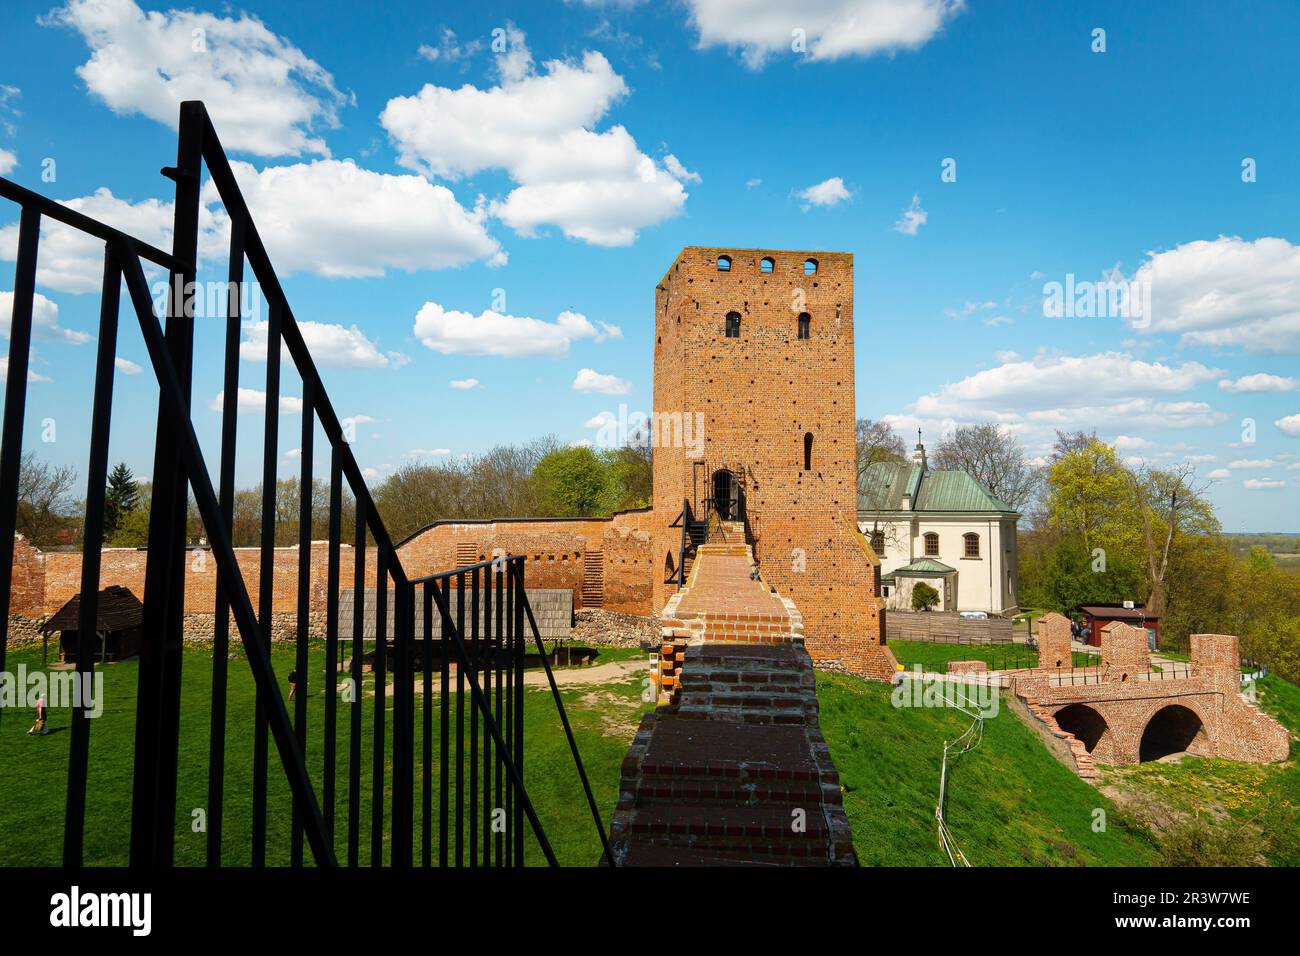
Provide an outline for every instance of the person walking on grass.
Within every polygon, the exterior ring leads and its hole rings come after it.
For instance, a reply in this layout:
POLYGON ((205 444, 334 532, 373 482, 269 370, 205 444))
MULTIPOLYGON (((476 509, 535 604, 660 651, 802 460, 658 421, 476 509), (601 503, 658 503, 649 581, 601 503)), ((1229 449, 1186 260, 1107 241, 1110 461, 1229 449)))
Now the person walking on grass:
POLYGON ((28 735, 46 735, 47 731, 46 701, 45 694, 42 692, 38 697, 36 704, 36 722, 28 732, 28 735))
POLYGON ((288 700, 293 700, 296 694, 298 683, 298 675, 296 670, 291 670, 289 673, 287 678, 289 686, 289 691, 288 700))

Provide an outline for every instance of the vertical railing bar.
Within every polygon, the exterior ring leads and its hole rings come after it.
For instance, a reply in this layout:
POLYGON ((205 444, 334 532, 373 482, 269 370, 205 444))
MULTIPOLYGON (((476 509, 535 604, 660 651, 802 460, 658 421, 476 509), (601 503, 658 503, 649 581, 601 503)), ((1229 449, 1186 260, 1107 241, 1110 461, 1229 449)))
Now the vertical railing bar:
MULTIPOLYGON (((489 713, 492 709, 493 637, 493 574, 490 566, 483 570, 482 578, 484 583, 483 604, 483 625, 479 655, 480 663, 479 672, 482 676, 489 713)), ((485 868, 491 865, 491 765, 493 757, 490 737, 485 732, 482 747, 482 843, 483 847, 482 864, 485 868)), ((493 714, 493 719, 497 719, 497 715, 493 714)))
MULTIPOLYGON (((457 672, 456 759, 456 781, 455 820, 456 832, 455 843, 456 867, 463 867, 464 834, 463 830, 464 816, 464 696, 466 663, 463 657, 458 655, 456 665, 457 672)), ((457 602, 455 628, 458 635, 464 634, 464 605, 465 573, 461 572, 456 575, 457 602)))
POLYGON ((76 667, 77 692, 74 696, 66 795, 63 863, 64 867, 80 867, 83 862, 84 831, 90 727, 86 696, 94 676, 94 638, 97 632, 105 489, 118 327, 118 313, 121 290, 121 271, 111 248, 106 246, 101 299, 84 525, 76 667))
POLYGON ((371 840, 371 867, 383 867, 384 784, 386 740, 387 671, 386 666, 388 623, 387 616, 389 554, 384 546, 377 548, 376 575, 376 647, 372 671, 375 683, 372 747, 371 840))
MULTIPOLYGON (((296 677, 294 719, 295 736, 305 761, 307 758, 308 720, 307 700, 311 685, 308 662, 311 592, 311 551, 312 533, 315 382, 308 378, 302 381, 303 388, 301 421, 299 511, 298 570, 294 668, 296 677)), ((303 832, 302 825, 303 807, 295 800, 291 821, 291 867, 301 867, 303 860, 303 832)))
POLYGON ((326 612, 326 678, 324 707, 323 748, 323 808, 330 845, 334 847, 335 825, 337 719, 339 599, 342 522, 342 476, 340 455, 337 447, 331 447, 326 612))
MULTIPOLYGON (((181 104, 176 167, 169 171, 176 184, 173 208, 173 256, 178 262, 168 276, 167 317, 163 340, 175 380, 176 394, 168 396, 161 382, 154 448, 152 494, 144 589, 143 638, 138 669, 133 783, 130 863, 136 866, 169 866, 173 860, 183 655, 183 618, 188 481, 198 476, 187 476, 179 443, 181 423, 167 406, 169 397, 180 401, 187 422, 191 398, 193 355, 193 298, 197 267, 204 110, 202 103, 192 101, 181 104)), ((132 258, 131 275, 142 274, 138 258, 132 258)), ((139 318, 143 317, 134 290, 131 295, 139 318)), ((157 371, 162 357, 151 354, 157 371)), ((118 259, 124 271, 129 264, 118 259)))
POLYGON ((450 840, 448 807, 450 786, 450 657, 447 639, 450 628, 449 616, 446 610, 450 603, 450 578, 444 578, 439 585, 443 599, 440 603, 439 634, 440 664, 440 747, 439 770, 439 866, 445 869, 448 865, 450 840))
POLYGON ((423 693, 422 774, 422 800, 421 831, 422 835, 421 866, 428 868, 431 864, 432 830, 432 767, 433 761, 432 698, 433 694, 432 675, 432 606, 431 582, 425 582, 423 586, 423 648, 421 657, 423 693))
MULTIPOLYGON (((270 301, 268 311, 266 387, 264 421, 258 615, 261 639, 269 654, 272 646, 274 599, 274 569, 280 389, 282 312, 277 301, 270 301)), ((253 780, 252 867, 265 866, 267 831, 268 737, 269 721, 266 698, 259 694, 255 702, 253 780)))
MULTIPOLYGON (((243 285, 245 220, 241 215, 232 218, 228 270, 227 313, 225 333, 219 502, 220 519, 228 536, 233 536, 240 341, 242 335, 241 294, 243 285)), ((218 571, 216 579, 213 632, 213 666, 209 742, 209 760, 206 864, 218 868, 222 862, 222 842, 224 811, 224 770, 225 766, 230 604, 225 577, 218 571)))
POLYGON ((0 672, 4 671, 9 624, 13 559, 22 453, 22 435, 25 411, 41 214, 32 207, 24 206, 21 210, 15 272, 3 424, 0 442, 0 586, 0 672))
POLYGON ((414 586, 395 580, 394 601, 394 692, 392 834, 391 865, 396 868, 410 867, 412 854, 411 813, 413 719, 412 700, 414 690, 411 668, 411 649, 410 630, 412 623, 414 586))
MULTIPOLYGON (((514 762, 519 781, 519 792, 515 801, 515 862, 517 867, 524 867, 524 840, 523 817, 528 804, 526 792, 523 788, 524 760, 524 665, 523 610, 526 605, 523 558, 519 556, 513 564, 515 593, 513 611, 514 615, 513 628, 516 635, 514 661, 515 678, 514 731, 514 762)), ((544 667, 545 663, 544 648, 540 648, 544 667)))
MULTIPOLYGON (((507 630, 509 618, 505 613, 504 597, 504 581, 508 564, 499 560, 495 565, 496 609, 496 644, 494 658, 496 709, 499 725, 501 716, 506 714, 503 687, 504 667, 509 646, 509 636, 507 630)), ((502 754, 498 751, 494 767, 494 813, 503 811, 502 794, 503 785, 502 770, 502 754)), ((504 856, 506 835, 504 827, 496 832, 496 866, 501 867, 505 862, 504 856)), ((511 736, 511 730, 507 719, 503 728, 503 737, 508 749, 511 736)))
MULTIPOLYGON (((513 627, 514 620, 513 613, 514 602, 510 576, 511 558, 505 562, 506 582, 505 592, 507 637, 503 654, 502 667, 505 677, 505 718, 503 732, 507 753, 513 754, 515 732, 514 719, 515 704, 514 679, 514 647, 518 636, 513 627)), ((506 823, 504 838, 505 846, 505 863, 507 867, 522 864, 515 860, 513 833, 515 829, 514 800, 513 788, 507 784, 504 795, 504 804, 506 823)))
MULTIPOLYGON (((469 859, 471 868, 479 866, 477 849, 478 843, 478 716, 476 708, 470 707, 469 828, 469 859)), ((472 582, 468 671, 477 677, 481 671, 480 622, 481 606, 480 597, 481 579, 480 568, 475 567, 470 578, 472 582)))
POLYGON ((364 625, 366 614, 365 584, 366 542, 366 507, 364 497, 357 495, 356 500, 354 566, 353 635, 350 663, 351 692, 349 761, 348 867, 359 867, 360 788, 363 688, 362 660, 364 645, 364 625))

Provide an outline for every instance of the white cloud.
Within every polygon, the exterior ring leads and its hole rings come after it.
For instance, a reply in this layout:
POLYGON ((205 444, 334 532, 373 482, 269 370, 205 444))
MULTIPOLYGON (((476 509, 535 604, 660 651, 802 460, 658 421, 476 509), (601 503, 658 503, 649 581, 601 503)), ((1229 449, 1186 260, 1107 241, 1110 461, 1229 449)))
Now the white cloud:
POLYGON ((832 177, 797 192, 797 196, 804 202, 803 208, 806 212, 811 206, 831 207, 851 198, 852 192, 846 188, 841 177, 832 177))
POLYGON ((676 179, 681 182, 702 182, 702 178, 698 173, 687 170, 674 154, 668 154, 663 158, 664 165, 668 172, 676 179))
MULTIPOLYGON (((241 415, 264 411, 266 406, 267 392, 241 387, 237 393, 237 413, 241 415)), ((302 398, 289 396, 281 396, 279 406, 280 414, 301 414, 303 407, 302 398)), ((209 403, 209 408, 214 411, 221 412, 223 407, 224 390, 219 392, 209 403)))
POLYGON ((1168 251, 1150 253, 1147 261, 1135 273, 1134 280, 1149 285, 1151 292, 1151 315, 1135 321, 1135 328, 1150 319, 1143 332, 1177 334, 1183 346, 1234 347, 1261 354, 1300 354, 1300 247, 1280 238, 1262 238, 1252 241, 1222 236, 1217 239, 1192 241, 1168 251))
POLYGON ((576 375, 571 387, 574 391, 599 393, 610 395, 624 395, 629 393, 632 387, 631 382, 611 374, 603 374, 589 368, 582 368, 576 375))
MULTIPOLYGON (((0 356, 0 384, 7 382, 8 360, 8 356, 0 356)), ((47 377, 39 374, 32 370, 29 365, 28 375, 27 379, 29 383, 38 382, 47 382, 52 380, 47 377)), ((32 356, 36 353, 33 351, 32 356)))
POLYGON ((348 102, 325 69, 284 38, 272 33, 254 16, 241 13, 239 20, 186 10, 144 13, 132 0, 73 0, 41 20, 43 24, 67 26, 79 32, 92 52, 90 59, 76 70, 90 92, 118 113, 143 115, 175 129, 181 100, 203 99, 225 147, 265 156, 329 154, 318 129, 338 127, 338 109, 348 102))
POLYGON ((986 326, 995 328, 1014 324, 1014 320, 1004 315, 998 315, 984 319, 982 323, 986 326))
POLYGON ((899 219, 894 225, 894 229, 902 234, 914 236, 928 220, 928 213, 920 205, 919 193, 914 195, 908 208, 902 211, 899 219))
POLYGON ((1228 467, 1234 469, 1259 469, 1276 467, 1276 462, 1270 458, 1268 459, 1240 459, 1231 462, 1228 467))
POLYGON ((639 230, 679 214, 688 196, 677 177, 638 149, 633 137, 619 124, 599 133, 594 128, 629 88, 600 52, 587 51, 580 62, 553 60, 544 64, 545 73, 536 72, 522 32, 507 26, 507 52, 498 56, 499 85, 484 89, 467 84, 456 89, 427 84, 415 95, 390 99, 379 118, 398 151, 400 164, 433 177, 456 179, 487 170, 504 169, 516 186, 505 198, 490 203, 491 212, 521 235, 533 236, 539 227, 557 225, 566 236, 601 246, 626 246, 635 240, 639 230))
POLYGON ((458 41, 456 33, 451 28, 443 27, 437 46, 422 43, 418 48, 417 53, 421 58, 434 63, 454 63, 466 60, 474 56, 481 50, 483 45, 481 40, 475 39, 462 44, 458 41))
MULTIPOLYGON (((358 167, 352 160, 317 160, 307 163, 268 167, 259 171, 246 162, 232 162, 234 173, 278 273, 308 272, 327 277, 379 277, 389 269, 412 271, 453 267, 482 259, 490 265, 504 264, 506 257, 498 242, 485 231, 485 209, 465 210, 447 187, 431 184, 420 176, 378 173, 358 167)), ((202 192, 205 204, 217 204, 216 186, 209 181, 202 192)), ((224 247, 230 224, 223 210, 217 214, 224 247)))
POLYGON ((1300 437, 1300 414, 1294 414, 1274 421, 1274 425, 1285 434, 1291 437, 1300 437))
POLYGON ((141 374, 143 370, 141 366, 131 360, 121 357, 115 357, 115 368, 124 375, 134 375, 141 374))
POLYGON ((1240 393, 1271 392, 1285 392, 1300 389, 1300 379, 1286 377, 1265 373, 1259 373, 1240 377, 1236 380, 1224 379, 1217 384, 1221 390, 1240 393))
POLYGON ((748 189, 753 189, 762 184, 762 178, 751 178, 746 181, 745 186, 748 189))
MULTIPOLYGON (((91 341, 92 336, 87 333, 66 328, 60 325, 58 315, 59 309, 58 304, 39 293, 34 293, 32 305, 32 339, 78 345, 91 341)), ((0 335, 9 336, 14 300, 13 292, 0 290, 0 335)))
MULTIPOLYGON (((341 325, 300 320, 297 324, 310 353, 318 367, 351 368, 373 368, 389 366, 391 360, 379 351, 357 326, 345 327, 341 325)), ((244 338, 240 345, 240 355, 243 360, 264 362, 267 354, 269 323, 264 321, 243 324, 244 338)))
POLYGON ((588 338, 596 342, 623 337, 620 328, 602 323, 594 324, 582 314, 570 311, 560 313, 555 322, 503 314, 488 309, 477 315, 466 312, 446 309, 436 302, 426 302, 416 317, 412 331, 426 347, 442 354, 472 354, 514 357, 531 356, 561 357, 567 355, 572 341, 588 338))
POLYGON ((1243 483, 1243 487, 1250 490, 1273 489, 1281 488, 1286 486, 1286 481, 1268 478, 1262 479, 1246 479, 1243 483))
POLYGON ((0 175, 7 175, 18 166, 17 155, 12 151, 0 148, 0 175))
POLYGON ((758 70, 772 54, 791 50, 795 30, 803 31, 807 57, 814 60, 834 60, 849 56, 869 56, 889 51, 917 49, 929 40, 954 16, 964 8, 964 0, 820 0, 814 3, 791 4, 788 0, 687 0, 691 22, 699 35, 699 47, 723 46, 740 51, 747 65, 758 70))
POLYGON ((413 458, 443 457, 451 454, 450 448, 437 448, 427 449, 418 448, 409 450, 406 457, 413 458))
POLYGON ((1048 452, 1054 439, 1054 429, 1091 429, 1120 421, 1127 430, 1181 429, 1223 424, 1227 416, 1203 402, 1179 400, 1177 395, 1221 375, 1221 371, 1192 362, 1174 366, 1139 361, 1124 353, 1101 353, 1083 356, 1041 355, 1033 359, 1015 359, 947 384, 907 405, 905 413, 883 416, 901 434, 913 434, 919 426, 927 435, 940 436, 963 424, 994 421, 1019 438, 1033 452, 1048 452))
POLYGON ((1149 448, 1154 444, 1150 441, 1139 437, 1123 435, 1118 435, 1114 442, 1114 447, 1119 450, 1133 450, 1149 448))
POLYGON ((1218 460, 1218 456, 1213 454, 1198 454, 1194 455, 1189 455, 1185 456, 1185 460, 1190 463, 1204 463, 1213 462, 1218 460))
MULTIPOLYGON (((68 293, 100 292, 104 258, 104 242, 58 221, 43 218, 38 259, 37 282, 44 287, 68 293)), ((158 248, 171 249, 172 203, 150 198, 136 203, 116 197, 106 188, 100 188, 91 195, 60 201, 67 207, 112 226, 158 248)), ((15 222, 0 228, 0 260, 12 261, 16 260, 19 225, 15 222)), ((201 230, 211 230, 212 218, 209 210, 203 209, 200 216, 201 230)))
POLYGON ((302 452, 301 448, 294 448, 285 452, 284 458, 289 459, 300 459, 302 456, 302 452))
POLYGON ((1231 472, 1225 468, 1219 468, 1209 472, 1208 477, 1215 480, 1222 480, 1231 478, 1232 476, 1231 472))
POLYGON ((473 377, 469 378, 450 381, 450 385, 453 389, 462 390, 473 390, 482 386, 479 380, 473 377))
POLYGON ((598 429, 616 426, 618 422, 617 418, 611 412, 603 411, 590 418, 584 422, 584 428, 593 429, 598 429))

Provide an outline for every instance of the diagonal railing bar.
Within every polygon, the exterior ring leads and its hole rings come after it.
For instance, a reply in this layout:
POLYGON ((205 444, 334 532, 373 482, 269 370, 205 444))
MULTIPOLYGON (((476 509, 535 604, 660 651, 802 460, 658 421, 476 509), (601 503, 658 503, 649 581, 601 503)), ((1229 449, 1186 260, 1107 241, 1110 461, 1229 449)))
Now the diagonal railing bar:
MULTIPOLYGON (((170 254, 1 178, 0 197, 21 204, 0 458, 0 541, 14 538, 41 226, 46 219, 105 242, 105 258, 87 486, 77 657, 77 677, 93 676, 118 312, 123 285, 138 320, 159 388, 135 715, 129 861, 140 866, 175 863, 187 572, 187 506, 192 492, 216 567, 208 754, 206 864, 222 865, 225 806, 230 621, 234 619, 254 683, 257 716, 253 740, 252 863, 267 862, 267 734, 272 738, 291 793, 289 862, 301 866, 305 840, 317 865, 336 865, 335 816, 349 866, 361 863, 364 672, 373 670, 375 708, 369 745, 369 864, 409 867, 414 861, 418 799, 421 864, 437 861, 476 866, 522 866, 526 817, 550 866, 559 864, 524 785, 524 717, 525 615, 533 631, 608 861, 610 847, 525 593, 523 556, 500 559, 412 581, 384 524, 203 103, 181 104, 176 166, 161 170, 176 186, 170 254), (231 223, 226 302, 219 494, 197 438, 191 413, 202 176, 205 165, 231 223), (256 607, 233 545, 241 315, 240 301, 246 267, 270 308, 263 452, 263 513, 256 607), (294 658, 296 696, 292 716, 278 685, 271 654, 275 567, 275 491, 282 352, 302 379, 303 398, 294 658), (322 810, 308 768, 308 649, 318 568, 311 537, 313 430, 319 422, 331 457, 326 582, 322 810), (353 500, 351 674, 340 670, 343 521, 344 481, 353 500), (349 718, 345 781, 339 781, 337 692, 342 678, 349 718), (165 310, 156 314, 144 262, 169 270, 165 310), (376 590, 373 618, 365 622, 367 564, 376 590), (441 726, 434 730, 434 667, 439 668, 441 726), (423 701, 417 709, 416 657, 422 662, 423 701), (423 586, 423 632, 417 636, 418 586, 423 586), (435 834, 433 768, 437 767, 439 808, 435 834), (443 622, 436 645, 431 631, 435 606, 443 622), (373 668, 362 665, 369 640, 375 640, 373 668), (416 720, 423 722, 418 782, 416 720)), ((84 850, 90 726, 74 706, 64 821, 64 864, 81 865, 84 850)), ((0 671, 4 666, 15 549, 0 547, 0 671)))
POLYGON ((259 695, 267 702, 269 725, 294 799, 304 808, 305 835, 318 865, 336 865, 333 849, 326 837, 325 826, 291 722, 272 669, 269 650, 261 641, 259 626, 227 532, 221 518, 220 509, 167 345, 152 307, 144 272, 130 245, 126 241, 115 243, 117 255, 164 401, 160 403, 171 413, 171 424, 179 438, 179 448, 201 517, 208 530, 213 556, 229 588, 228 596, 259 695))
POLYGON ((564 707, 559 689, 545 652, 533 611, 523 588, 519 588, 519 597, 543 665, 552 693, 581 782, 583 786, 588 805, 599 834, 606 862, 611 867, 615 865, 614 858, 598 807, 596 803, 584 765, 581 759, 574 735, 564 707))

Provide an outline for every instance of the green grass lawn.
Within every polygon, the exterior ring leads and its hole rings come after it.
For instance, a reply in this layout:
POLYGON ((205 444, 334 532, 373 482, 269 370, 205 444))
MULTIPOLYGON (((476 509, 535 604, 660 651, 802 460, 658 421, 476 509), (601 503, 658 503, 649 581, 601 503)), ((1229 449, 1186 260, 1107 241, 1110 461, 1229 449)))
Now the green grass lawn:
MULTIPOLYGON (((949 661, 977 660, 986 662, 990 668, 1036 667, 1038 663, 1038 654, 1036 650, 1017 644, 990 645, 986 644, 959 644, 913 641, 890 641, 889 646, 898 662, 908 670, 919 664, 927 671, 945 673, 949 661)), ((1094 666, 1097 662, 1097 657, 1076 651, 1073 655, 1075 667, 1094 666)))
MULTIPOLYGON (((27 737, 32 718, 27 712, 6 712, 0 730, 0 865, 56 865, 60 862, 70 718, 69 711, 52 711, 48 736, 27 737)), ((84 857, 88 865, 116 865, 128 862, 137 670, 135 661, 105 666, 104 714, 92 722, 84 857)), ((599 859, 600 845, 549 690, 525 692, 526 785, 559 861, 567 865, 592 865, 599 859)), ((620 765, 640 714, 650 706, 642 702, 639 679, 564 690, 563 697, 601 810, 607 820, 616 801, 620 765)), ((206 834, 192 832, 192 811, 206 807, 212 654, 207 648, 187 648, 184 657, 175 857, 177 865, 201 865, 205 860, 206 834)), ((247 866, 251 847, 251 797, 254 695, 251 671, 241 652, 229 664, 223 863, 247 866)), ((292 803, 273 742, 269 743, 267 864, 284 866, 289 860, 292 803)), ((319 796, 322 772, 324 646, 311 647, 308 762, 319 796)), ((369 863, 370 795, 374 679, 367 674, 364 685, 361 779, 361 863, 369 863)), ((339 706, 337 853, 346 859, 348 712, 339 706)), ((40 648, 10 650, 6 667, 40 667, 40 648)), ((420 730, 422 698, 416 695, 416 828, 419 841, 420 730)), ((277 674, 287 674, 293 667, 293 648, 277 645, 272 652, 277 674)), ((529 830, 525 855, 530 863, 545 862, 529 830)), ((439 708, 434 697, 434 760, 438 759, 439 708)), ((387 698, 388 753, 391 757, 392 694, 387 698)), ((437 796, 435 775, 433 841, 437 847, 437 796)))
MULTIPOLYGON (((1153 862, 1157 848, 1145 829, 1131 825, 1113 804, 1055 759, 1030 729, 1003 705, 997 716, 986 720, 983 742, 950 765, 947 817, 955 839, 973 865, 1144 865, 1153 862), (1106 832, 1093 832, 1094 809, 1106 810, 1106 832)), ((855 847, 862 865, 948 865, 938 844, 934 814, 944 740, 954 740, 970 725, 970 718, 954 708, 897 708, 891 703, 891 687, 819 671, 817 677, 822 728, 845 787, 844 802, 854 833, 855 847)))

